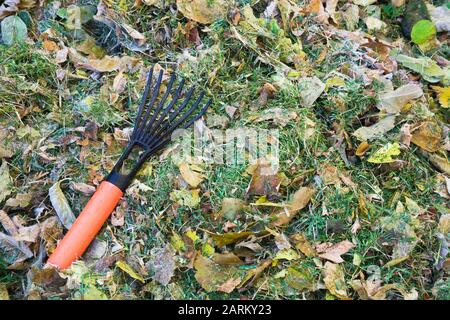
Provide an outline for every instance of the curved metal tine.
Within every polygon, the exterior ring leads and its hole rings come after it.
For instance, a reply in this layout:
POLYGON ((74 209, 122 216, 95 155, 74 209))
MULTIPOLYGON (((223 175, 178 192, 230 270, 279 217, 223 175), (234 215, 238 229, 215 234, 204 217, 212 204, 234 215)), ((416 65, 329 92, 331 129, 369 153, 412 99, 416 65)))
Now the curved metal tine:
POLYGON ((148 98, 150 91, 152 81, 153 73, 153 65, 147 74, 145 88, 139 105, 137 115, 135 119, 133 132, 131 138, 134 138, 138 130, 137 129, 139 126, 143 110, 143 108, 148 98))
POLYGON ((153 139, 161 133, 161 131, 165 129, 170 123, 173 119, 175 117, 185 108, 190 100, 192 95, 194 91, 194 87, 192 87, 188 92, 185 99, 181 105, 169 116, 169 119, 166 119, 167 114, 171 111, 172 107, 178 98, 178 94, 177 97, 171 102, 175 102, 173 104, 169 104, 166 108, 163 113, 158 120, 158 121, 157 125, 155 125, 153 130, 152 131, 148 133, 146 140, 145 138, 145 143, 149 143, 151 139, 153 139), (162 123, 163 125, 160 124, 162 123))
POLYGON ((154 131, 159 128, 160 125, 164 120, 167 114, 177 102, 185 81, 186 80, 182 79, 171 101, 164 110, 162 114, 155 125, 151 127, 151 130, 146 130, 146 135, 153 135, 154 131))
POLYGON ((175 73, 174 72, 171 76, 169 83, 165 92, 163 96, 159 102, 152 116, 145 126, 144 130, 144 134, 148 134, 149 130, 150 130, 156 126, 155 121, 160 112, 163 107, 163 106, 169 95, 176 77, 175 73))
MULTIPOLYGON (((185 113, 179 118, 171 125, 169 129, 165 130, 166 126, 172 122, 168 121, 166 123, 161 129, 156 136, 160 136, 158 135, 161 134, 164 136, 170 135, 174 129, 178 127, 181 123, 193 113, 201 101, 205 93, 202 91, 197 99, 187 112, 185 113), (164 130, 166 131, 161 131, 164 130)), ((150 148, 154 145, 153 141, 149 146, 150 148)), ((183 104, 187 104, 188 101, 184 100, 183 104)), ((150 142, 149 140, 147 143, 150 142)), ((154 137, 149 137, 152 138, 154 137)))
POLYGON ((138 128, 138 133, 136 137, 136 139, 144 138, 143 137, 144 129, 148 120, 150 113, 151 110, 156 99, 159 94, 160 87, 162 80, 163 72, 161 69, 157 81, 153 90, 154 90, 153 94, 148 105, 147 104, 147 109, 143 118, 142 122, 138 128))

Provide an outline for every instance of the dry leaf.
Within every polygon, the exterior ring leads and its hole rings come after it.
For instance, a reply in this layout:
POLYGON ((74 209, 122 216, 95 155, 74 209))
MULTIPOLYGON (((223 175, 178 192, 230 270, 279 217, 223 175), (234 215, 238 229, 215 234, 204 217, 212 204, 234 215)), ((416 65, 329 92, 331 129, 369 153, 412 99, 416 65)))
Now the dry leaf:
POLYGON ((49 195, 51 203, 64 227, 69 230, 75 220, 75 217, 69 204, 65 196, 60 187, 60 181, 56 182, 49 190, 49 195))
POLYGON ((24 208, 28 207, 29 204, 32 199, 32 195, 30 194, 17 194, 15 198, 10 198, 6 201, 5 205, 6 207, 15 208, 24 208))
POLYGON ((223 247, 223 246, 231 244, 244 239, 255 233, 252 232, 240 232, 236 233, 232 233, 218 234, 213 234, 212 237, 217 247, 223 247))
MULTIPOLYGON (((183 162, 179 164, 179 169, 181 174, 183 178, 190 186, 195 188, 203 181, 204 177, 204 175, 203 175, 197 171, 194 170, 193 167, 188 164, 184 162, 183 162)), ((197 169, 199 168, 194 168, 197 169)))
POLYGON ((295 247, 308 257, 313 257, 317 256, 317 253, 315 249, 311 244, 303 233, 298 233, 291 236, 292 240, 295 244, 295 247))
POLYGON ((448 174, 446 175, 450 175, 450 161, 446 158, 439 156, 436 154, 430 154, 429 156, 429 160, 436 168, 442 172, 448 174))
POLYGON ((288 224, 295 216, 299 211, 306 207, 309 202, 314 194, 315 190, 309 187, 302 187, 293 195, 292 199, 289 203, 289 207, 273 215, 275 219, 271 224, 274 226, 280 226, 288 224))
POLYGON ((347 288, 346 285, 344 272, 341 266, 337 264, 326 262, 324 266, 323 274, 325 275, 323 280, 327 289, 329 290, 331 294, 339 298, 344 298, 342 299, 348 298, 347 288))
POLYGON ((209 24, 217 20, 225 17, 228 9, 228 2, 224 0, 215 0, 212 4, 206 0, 177 0, 177 7, 180 12, 187 18, 203 24, 209 24))
POLYGON ((18 231, 18 227, 15 225, 13 221, 4 210, 0 210, 0 223, 5 230, 9 235, 13 236, 17 235, 18 231))
POLYGON ((135 279, 141 281, 139 282, 145 283, 145 281, 143 277, 134 271, 132 267, 125 262, 121 260, 116 262, 116 266, 118 267, 125 272, 130 276, 135 279))
POLYGON ((232 221, 236 218, 236 216, 242 212, 245 207, 246 204, 244 200, 233 198, 223 198, 222 201, 222 205, 221 210, 219 214, 220 216, 232 221))
POLYGON ((9 170, 7 162, 3 159, 1 167, 0 165, 0 203, 8 196, 11 194, 12 190, 11 191, 12 184, 12 180, 9 173, 9 170))
POLYGON ((273 197, 278 195, 278 191, 282 181, 282 175, 279 173, 273 172, 269 164, 259 164, 253 172, 251 181, 247 190, 247 196, 263 195, 269 198, 273 197))
POLYGON ((96 189, 94 186, 89 185, 85 183, 77 182, 72 182, 71 185, 72 189, 83 194, 87 196, 93 195, 96 189))
POLYGON ((152 253, 150 260, 147 262, 146 267, 148 271, 152 274, 152 279, 156 281, 165 286, 168 285, 170 281, 174 274, 175 268, 176 267, 174 255, 169 244, 164 247, 160 248, 154 248, 151 253, 152 253))
POLYGON ((320 168, 318 173, 322 180, 325 185, 329 185, 338 184, 340 183, 339 174, 337 167, 327 163, 328 164, 325 164, 320 168))
POLYGON ((317 246, 316 247, 317 252, 319 253, 319 257, 323 258, 338 264, 344 262, 344 261, 341 256, 342 255, 346 253, 351 249, 355 247, 355 245, 351 242, 347 240, 345 240, 340 242, 333 245, 328 245, 321 244, 317 246))
POLYGON ((379 97, 380 101, 379 109, 391 114, 395 114, 400 113, 405 105, 413 99, 416 99, 422 96, 423 94, 422 88, 417 84, 408 84, 400 87, 394 91, 382 93, 379 97))
POLYGON ((436 152, 440 148, 442 133, 442 129, 437 123, 430 121, 425 121, 415 128, 413 130, 411 142, 415 144, 421 148, 429 152, 436 152))
POLYGON ((389 131, 395 127, 395 116, 391 115, 384 118, 379 121, 371 126, 367 127, 362 127, 356 130, 353 134, 357 138, 362 141, 372 140, 384 134, 389 131))
POLYGON ((355 155, 359 156, 359 157, 363 156, 370 147, 370 144, 366 141, 364 141, 360 143, 355 152, 355 155))
POLYGON ((218 291, 220 290, 230 292, 238 285, 242 278, 245 271, 240 269, 234 265, 220 265, 205 257, 198 253, 194 263, 194 267, 196 271, 195 277, 198 282, 207 292, 218 291))

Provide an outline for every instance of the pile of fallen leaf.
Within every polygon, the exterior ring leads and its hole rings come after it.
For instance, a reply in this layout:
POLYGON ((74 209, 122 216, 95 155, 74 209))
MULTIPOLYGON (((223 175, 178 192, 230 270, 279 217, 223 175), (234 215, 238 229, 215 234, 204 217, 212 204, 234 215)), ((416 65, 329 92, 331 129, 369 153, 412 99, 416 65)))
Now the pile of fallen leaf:
MULTIPOLYGON (((0 0, 0 140, 0 299, 206 299, 211 298, 276 299, 450 299, 449 253, 450 229, 450 145, 449 130, 450 69, 449 54, 450 7, 443 1, 401 0, 273 0, 240 2, 228 0, 126 1, 68 1, 0 0), (240 166, 214 162, 207 156, 178 157, 179 145, 174 143, 143 166, 107 223, 82 258, 66 270, 58 271, 44 263, 101 182, 113 167, 132 131, 132 120, 151 65, 164 72, 163 87, 175 69, 189 81, 205 88, 214 101, 212 109, 192 129, 204 138, 206 151, 218 149, 224 142, 213 131, 245 126, 256 129, 280 129, 280 137, 269 139, 268 144, 281 150, 240 166), (274 157, 279 156, 279 166, 273 166, 274 157)), ((244 159, 249 159, 251 151, 245 144, 237 146, 244 159)))

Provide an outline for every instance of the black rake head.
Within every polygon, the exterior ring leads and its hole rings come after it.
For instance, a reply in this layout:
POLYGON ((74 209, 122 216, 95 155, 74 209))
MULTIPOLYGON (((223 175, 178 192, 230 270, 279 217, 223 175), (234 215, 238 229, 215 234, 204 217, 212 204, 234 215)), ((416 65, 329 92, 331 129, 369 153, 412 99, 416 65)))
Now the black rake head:
POLYGON ((152 155, 169 143, 173 132, 178 129, 186 129, 203 116, 212 101, 210 99, 200 108, 201 103, 205 93, 202 90, 196 100, 192 99, 195 88, 190 88, 187 92, 183 92, 184 82, 182 78, 175 90, 173 88, 176 78, 175 72, 172 74, 167 85, 165 92, 161 94, 161 87, 163 76, 163 70, 160 71, 154 83, 154 71, 152 67, 147 76, 147 79, 143 95, 137 111, 134 128, 129 143, 107 179, 124 191, 127 187, 143 163, 152 155), (123 172, 124 163, 129 157, 132 151, 137 148, 141 149, 138 159, 133 164, 131 168, 128 172, 123 172))

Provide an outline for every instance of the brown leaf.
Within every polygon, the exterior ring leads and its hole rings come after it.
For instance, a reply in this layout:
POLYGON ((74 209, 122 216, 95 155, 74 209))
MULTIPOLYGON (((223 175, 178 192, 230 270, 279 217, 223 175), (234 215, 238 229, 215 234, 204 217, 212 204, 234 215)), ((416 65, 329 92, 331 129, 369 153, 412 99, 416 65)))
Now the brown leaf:
POLYGON ((278 195, 278 191, 280 186, 283 179, 282 175, 273 171, 269 164, 264 163, 262 164, 258 164, 253 172, 251 181, 247 190, 247 196, 264 195, 269 198, 278 195))
POLYGON ((439 156, 436 154, 430 154, 429 157, 430 162, 439 170, 446 174, 450 175, 450 161, 446 158, 439 156))
POLYGON ((329 243, 324 244, 320 244, 316 246, 316 249, 319 254, 319 257, 326 259, 335 263, 340 263, 344 262, 344 261, 341 256, 342 255, 346 253, 351 249, 355 247, 355 245, 351 242, 347 240, 345 240, 340 242, 333 245, 327 244, 329 243))
POLYGON ((123 226, 125 222, 125 213, 128 205, 126 200, 121 200, 118 206, 116 207, 111 216, 111 224, 118 227, 123 226))
POLYGON ((280 226, 288 224, 295 216, 299 211, 306 207, 309 202, 314 194, 315 190, 309 187, 302 187, 293 195, 292 199, 289 203, 289 207, 279 212, 272 215, 275 219, 270 225, 276 226, 280 226))
POLYGON ((5 211, 1 210, 0 211, 0 223, 5 230, 9 235, 13 236, 17 235, 18 231, 18 227, 16 226, 12 220, 5 211))
POLYGON ((401 127, 400 132, 400 143, 405 146, 408 147, 410 146, 412 135, 410 131, 411 127, 411 125, 407 123, 406 123, 401 127))
POLYGON ((320 168, 318 173, 322 180, 325 185, 331 185, 340 183, 338 168, 330 164, 327 163, 320 167, 320 168))
POLYGON ((298 233, 291 236, 292 240, 295 244, 295 247, 308 257, 313 257, 317 256, 317 253, 315 249, 311 244, 303 233, 298 233))
POLYGON ((221 265, 239 265, 243 263, 240 258, 233 253, 214 253, 212 257, 213 261, 218 264, 221 265))
POLYGON ((241 283, 241 278, 234 278, 236 279, 231 278, 229 279, 217 288, 217 291, 219 291, 227 293, 231 293, 236 287, 238 285, 241 283))
POLYGON ((146 265, 146 268, 153 274, 152 279, 156 281, 165 286, 169 283, 174 274, 175 268, 176 267, 174 255, 170 245, 166 245, 165 247, 153 249, 151 257, 149 261, 146 265))
POLYGON ((44 240, 45 244, 45 248, 48 255, 50 255, 56 248, 57 241, 62 238, 63 228, 57 217, 54 216, 47 219, 40 224, 40 237, 44 240))
POLYGON ((265 83, 262 88, 261 87, 258 93, 259 93, 259 100, 258 100, 260 105, 263 106, 267 105, 267 102, 269 98, 273 98, 273 97, 277 91, 275 87, 271 84, 269 83, 265 83))
POLYGON ((85 183, 79 182, 72 182, 71 185, 72 189, 83 194, 87 196, 93 195, 96 189, 94 186, 89 185, 85 183))
POLYGON ((421 148, 429 152, 435 152, 440 149, 440 145, 442 134, 442 129, 437 123, 430 121, 425 121, 411 131, 413 131, 411 142, 412 142, 421 148))
POLYGON ((4 159, 0 167, 0 203, 8 196, 11 194, 12 190, 12 178, 10 177, 8 164, 4 159))
POLYGON ((417 84, 408 84, 398 88, 394 91, 386 92, 380 95, 379 97, 381 104, 379 107, 380 110, 384 110, 388 113, 395 114, 400 113, 405 105, 412 99, 416 99, 422 96, 423 94, 422 88, 417 84))

